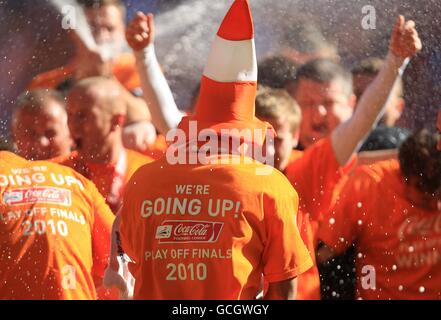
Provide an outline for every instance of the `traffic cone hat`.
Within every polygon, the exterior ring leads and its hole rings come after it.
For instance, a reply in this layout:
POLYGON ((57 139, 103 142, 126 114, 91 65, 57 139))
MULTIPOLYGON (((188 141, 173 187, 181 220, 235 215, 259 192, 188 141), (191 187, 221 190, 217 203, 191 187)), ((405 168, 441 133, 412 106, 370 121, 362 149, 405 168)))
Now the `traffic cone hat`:
POLYGON ((210 54, 202 76, 199 95, 194 114, 183 118, 178 127, 188 133, 190 121, 197 121, 197 130, 210 129, 220 134, 228 130, 236 129, 229 133, 246 129, 259 134, 253 134, 251 143, 262 145, 265 139, 267 129, 272 127, 266 122, 261 121, 255 117, 255 102, 257 87, 257 62, 255 50, 253 22, 248 1, 244 0, 235 0, 225 17, 219 29, 212 45, 210 54))

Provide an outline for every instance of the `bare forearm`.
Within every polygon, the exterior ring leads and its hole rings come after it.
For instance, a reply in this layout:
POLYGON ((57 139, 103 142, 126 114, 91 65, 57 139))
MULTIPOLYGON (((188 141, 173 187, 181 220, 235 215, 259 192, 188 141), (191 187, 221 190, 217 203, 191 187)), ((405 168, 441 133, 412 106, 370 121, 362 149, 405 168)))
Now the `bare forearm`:
POLYGON ((332 134, 332 140, 335 153, 338 161, 341 165, 345 165, 352 155, 358 148, 367 134, 368 134, 381 114, 383 108, 386 104, 387 100, 398 77, 400 68, 403 64, 404 60, 389 53, 383 66, 379 73, 363 94, 358 103, 354 114, 349 120, 343 123, 334 130, 332 134))
POLYGON ((182 118, 182 114, 177 107, 173 97, 172 93, 162 72, 156 57, 153 45, 151 45, 142 51, 135 51, 138 71, 140 75, 144 98, 147 103, 151 113, 152 121, 155 126, 162 134, 166 134, 169 130, 174 128, 178 125, 182 118))

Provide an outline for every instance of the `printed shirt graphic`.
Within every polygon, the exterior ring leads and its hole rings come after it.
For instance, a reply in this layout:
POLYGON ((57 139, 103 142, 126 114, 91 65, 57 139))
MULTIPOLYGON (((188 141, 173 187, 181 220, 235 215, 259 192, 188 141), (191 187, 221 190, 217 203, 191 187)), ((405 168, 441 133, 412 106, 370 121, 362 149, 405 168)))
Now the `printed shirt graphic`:
POLYGON ((100 192, 105 198, 107 203, 115 214, 121 206, 123 191, 125 186, 135 171, 143 165, 152 161, 150 157, 141 154, 132 150, 126 149, 125 152, 124 159, 120 159, 116 165, 108 164, 86 163, 81 160, 79 155, 77 152, 73 152, 69 157, 59 157, 51 160, 54 162, 70 167, 74 169, 92 181, 97 187, 100 192), (120 163, 123 163, 122 169, 119 169, 120 163))
POLYGON ((93 183, 71 169, 44 161, 29 162, 8 152, 0 152, 0 299, 96 299, 95 281, 98 286, 103 276, 108 258, 110 232, 114 217, 93 183))
MULTIPOLYGON (((115 77, 127 90, 132 91, 140 88, 140 79, 136 69, 134 55, 126 53, 118 57, 113 64, 112 71, 115 77)), ((31 82, 28 87, 28 89, 45 88, 55 88, 68 78, 73 76, 75 69, 73 64, 69 64, 37 75, 31 82)))
MULTIPOLYGON (((297 194, 284 176, 274 168, 269 175, 256 175, 256 170, 265 166, 253 161, 249 164, 168 165, 166 157, 147 165, 136 172, 127 186, 122 210, 120 231, 123 249, 136 263, 129 265, 135 278, 135 299, 254 299, 260 289, 263 274, 266 281, 275 282, 295 277, 311 267, 312 261, 301 239, 295 223, 298 200, 297 194)), ((220 155, 213 158, 229 161, 235 156, 220 155)))
POLYGON ((428 211, 415 207, 406 198, 405 187, 397 159, 359 167, 345 185, 331 213, 331 220, 321 228, 320 239, 337 252, 341 252, 356 240, 358 255, 356 260, 357 272, 357 294, 362 299, 441 299, 441 211, 428 211), (372 278, 367 278, 363 288, 362 275, 372 277, 373 269, 375 273, 375 290, 371 289, 372 278))
POLYGON ((301 236, 307 247, 314 261, 314 266, 306 272, 299 276, 298 281, 298 288, 297 299, 302 300, 320 300, 320 282, 318 269, 315 260, 315 250, 317 242, 317 233, 319 222, 324 219, 324 216, 330 206, 334 188, 339 181, 345 176, 354 165, 357 159, 354 156, 345 167, 340 166, 336 159, 332 144, 332 139, 328 137, 317 142, 303 152, 294 150, 291 155, 289 164, 285 171, 285 174, 294 187, 299 196, 299 213, 297 217, 297 221, 301 236))

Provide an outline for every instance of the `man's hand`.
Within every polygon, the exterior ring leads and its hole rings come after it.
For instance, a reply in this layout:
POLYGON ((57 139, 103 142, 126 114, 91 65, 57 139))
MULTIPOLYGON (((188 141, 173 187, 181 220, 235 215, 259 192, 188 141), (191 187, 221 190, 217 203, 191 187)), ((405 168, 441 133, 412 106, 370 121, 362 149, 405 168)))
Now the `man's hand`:
POLYGON ((118 265, 116 267, 111 265, 105 270, 103 282, 104 287, 111 289, 116 288, 119 292, 120 300, 129 300, 133 299, 133 295, 135 280, 131 274, 128 268, 128 258, 119 256, 118 255, 117 260, 118 265))
POLYGON ((126 148, 134 150, 140 152, 145 152, 149 146, 153 145, 157 137, 155 128, 151 122, 145 121, 141 121, 143 122, 138 122, 125 127, 123 131, 123 143, 126 148))
POLYGON ((152 14, 145 14, 141 12, 137 12, 133 20, 129 24, 127 28, 126 35, 126 39, 131 48, 135 51, 140 51, 152 44, 154 40, 154 19, 152 14))
POLYGON ((422 43, 415 28, 415 23, 411 20, 405 21, 405 18, 401 15, 399 15, 396 21, 392 32, 389 51, 395 56, 402 59, 410 58, 419 52, 422 48, 422 43))

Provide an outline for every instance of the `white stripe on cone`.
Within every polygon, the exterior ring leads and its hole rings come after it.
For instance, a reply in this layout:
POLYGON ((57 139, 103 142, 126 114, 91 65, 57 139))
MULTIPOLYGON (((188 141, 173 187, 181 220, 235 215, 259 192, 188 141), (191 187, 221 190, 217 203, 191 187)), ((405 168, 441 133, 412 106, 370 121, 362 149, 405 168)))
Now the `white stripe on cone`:
POLYGON ((215 40, 214 40, 204 72, 205 76, 213 80, 220 82, 242 82, 257 81, 257 62, 254 39, 239 41, 230 41, 216 36, 215 40))

